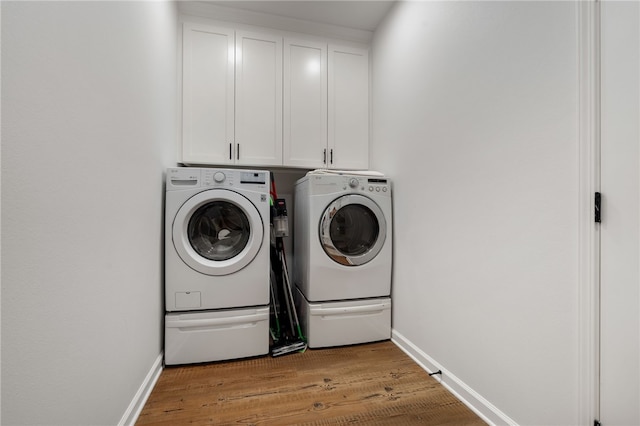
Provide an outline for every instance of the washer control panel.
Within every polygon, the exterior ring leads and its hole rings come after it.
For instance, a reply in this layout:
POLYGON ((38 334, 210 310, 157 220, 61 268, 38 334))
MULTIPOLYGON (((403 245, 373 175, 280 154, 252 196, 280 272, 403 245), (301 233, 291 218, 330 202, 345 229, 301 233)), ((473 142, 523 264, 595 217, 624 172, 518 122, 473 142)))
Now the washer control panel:
POLYGON ((266 186, 270 181, 269 172, 265 171, 242 170, 222 169, 203 169, 202 174, 202 178, 203 186, 229 187, 262 188, 266 186))
POLYGON ((203 169, 203 186, 216 186, 233 187, 235 183, 235 174, 233 171, 225 170, 225 171, 214 169, 203 169))
POLYGON ((201 174, 199 169, 179 168, 168 168, 166 175, 166 188, 168 191, 173 190, 180 190, 191 187, 200 187, 201 174))

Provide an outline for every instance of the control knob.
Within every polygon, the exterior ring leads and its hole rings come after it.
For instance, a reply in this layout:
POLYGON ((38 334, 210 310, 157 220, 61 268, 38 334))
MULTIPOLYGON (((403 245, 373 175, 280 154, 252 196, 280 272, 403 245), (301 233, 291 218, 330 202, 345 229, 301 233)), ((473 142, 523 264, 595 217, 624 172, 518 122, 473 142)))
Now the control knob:
POLYGON ((226 177, 224 173, 222 172, 216 172, 214 175, 214 180, 215 182, 220 183, 224 181, 226 177))
POLYGON ((352 188, 354 188, 358 187, 359 183, 357 179, 355 178, 351 178, 349 182, 349 186, 352 188))

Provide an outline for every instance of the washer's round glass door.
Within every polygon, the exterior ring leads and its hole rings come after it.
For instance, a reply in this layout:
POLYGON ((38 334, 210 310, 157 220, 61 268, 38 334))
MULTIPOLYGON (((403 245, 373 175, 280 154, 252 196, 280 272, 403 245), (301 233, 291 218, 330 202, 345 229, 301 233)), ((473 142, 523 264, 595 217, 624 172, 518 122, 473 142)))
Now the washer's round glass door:
POLYGON ((321 217, 319 234, 321 245, 328 256, 336 262, 346 266, 359 266, 371 261, 382 249, 386 236, 386 223, 384 215, 379 207, 372 199, 359 195, 345 195, 333 201, 325 210, 321 217))
POLYGON ((227 201, 212 201, 198 208, 190 218, 188 226, 188 238, 192 247, 200 256, 213 261, 222 261, 230 259, 241 253, 248 243, 251 233, 251 228, 247 215, 236 205, 227 201))
POLYGON ((177 212, 173 225, 173 238, 174 246, 181 259, 194 270, 209 275, 227 275, 238 271, 249 264, 260 250, 264 233, 262 219, 256 207, 245 197, 233 191, 222 189, 213 189, 198 193, 185 202, 177 212))

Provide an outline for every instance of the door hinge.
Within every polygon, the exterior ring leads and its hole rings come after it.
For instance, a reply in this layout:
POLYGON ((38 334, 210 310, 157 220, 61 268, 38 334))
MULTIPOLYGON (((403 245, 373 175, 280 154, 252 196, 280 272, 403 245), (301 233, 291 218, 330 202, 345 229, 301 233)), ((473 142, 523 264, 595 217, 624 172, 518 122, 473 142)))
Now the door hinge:
POLYGON ((599 420, 594 420, 594 426, 601 426, 601 422, 600 424, 599 420))
POLYGON ((599 192, 595 192, 594 203, 594 221, 597 223, 601 223, 601 193, 599 192))

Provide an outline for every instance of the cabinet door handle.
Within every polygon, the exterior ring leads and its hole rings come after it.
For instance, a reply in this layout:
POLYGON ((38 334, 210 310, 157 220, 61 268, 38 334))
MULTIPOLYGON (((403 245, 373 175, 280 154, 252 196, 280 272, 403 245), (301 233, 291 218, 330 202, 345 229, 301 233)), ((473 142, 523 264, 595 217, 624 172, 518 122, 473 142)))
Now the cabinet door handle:
POLYGON ((333 149, 331 149, 330 152, 330 164, 333 164, 333 149))
POLYGON ((323 151, 323 164, 326 164, 327 162, 327 157, 326 159, 327 154, 327 150, 325 148, 323 151))
POLYGON ((229 160, 233 159, 232 158, 232 143, 229 143, 229 160))
POLYGON ((240 150, 240 145, 238 142, 236 152, 236 156, 237 160, 239 160, 240 150))

